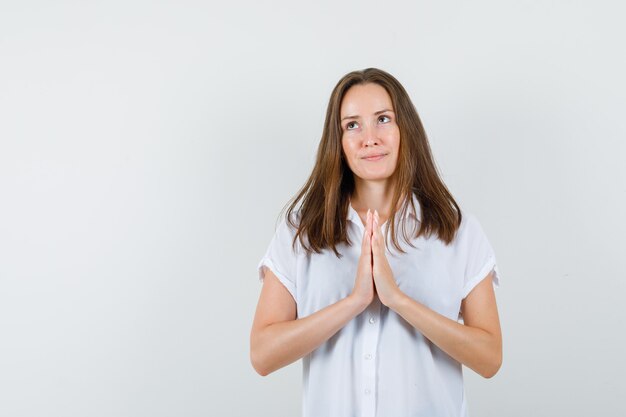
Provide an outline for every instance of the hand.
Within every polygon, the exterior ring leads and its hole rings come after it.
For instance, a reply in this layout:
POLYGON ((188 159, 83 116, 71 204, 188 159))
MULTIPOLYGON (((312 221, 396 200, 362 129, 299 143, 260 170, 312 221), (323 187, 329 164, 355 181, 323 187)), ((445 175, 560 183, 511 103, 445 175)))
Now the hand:
POLYGON ((394 278, 393 273, 387 259, 385 252, 386 247, 379 222, 378 212, 376 210, 373 217, 372 246, 373 267, 372 271, 375 285, 375 289, 382 304, 389 307, 395 303, 403 294, 399 288, 394 278))
POLYGON ((366 308, 373 300, 375 291, 373 279, 372 260, 371 238, 373 226, 373 216, 369 209, 366 218, 366 226, 362 240, 361 254, 358 263, 355 284, 351 295, 362 302, 366 308))

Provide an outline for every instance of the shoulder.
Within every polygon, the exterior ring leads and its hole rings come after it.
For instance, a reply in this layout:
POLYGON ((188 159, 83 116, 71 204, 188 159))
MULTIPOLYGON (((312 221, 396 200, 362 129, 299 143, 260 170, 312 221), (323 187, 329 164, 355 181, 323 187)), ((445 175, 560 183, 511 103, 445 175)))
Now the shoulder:
MULTIPOLYGON (((281 215, 278 221, 276 228, 275 234, 275 238, 279 240, 282 245, 291 245, 297 234, 300 221, 300 210, 294 210, 288 220, 287 214, 281 215)), ((296 243, 295 247, 298 251, 301 246, 299 239, 296 239, 296 243)))
POLYGON ((460 228, 473 228, 480 224, 476 216, 473 212, 468 211, 464 209, 461 209, 462 220, 461 223, 460 228))
POLYGON ((298 229, 300 222, 300 209, 294 209, 288 218, 287 213, 282 213, 279 218, 277 227, 276 228, 284 233, 289 233, 295 235, 298 229))
POLYGON ((478 219, 475 214, 471 212, 461 208, 461 223, 455 237, 456 244, 462 244, 472 240, 478 235, 480 235, 483 233, 482 228, 478 219))

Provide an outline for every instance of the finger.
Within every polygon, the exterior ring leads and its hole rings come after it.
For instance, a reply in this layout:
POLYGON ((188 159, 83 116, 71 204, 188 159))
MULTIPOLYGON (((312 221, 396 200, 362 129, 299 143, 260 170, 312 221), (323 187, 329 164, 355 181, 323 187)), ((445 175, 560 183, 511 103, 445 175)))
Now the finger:
POLYGON ((364 258, 369 261, 371 258, 371 231, 369 225, 371 221, 372 214, 369 209, 366 216, 366 226, 363 237, 362 242, 362 254, 364 254, 364 258))
POLYGON ((379 223, 379 218, 377 210, 375 210, 374 213, 372 238, 373 242, 373 247, 378 248, 380 234, 379 233, 379 226, 378 221, 379 223))
MULTIPOLYGON (((363 238, 361 241, 361 254, 363 257, 364 253, 367 256, 371 250, 370 236, 367 230, 368 229, 366 226, 364 234, 363 232, 363 238)), ((368 212, 367 217, 366 224, 369 223, 370 214, 368 212)))
POLYGON ((385 244, 384 237, 382 233, 382 227, 380 223, 380 217, 377 211, 376 214, 376 226, 375 231, 376 247, 379 255, 384 256, 385 250, 385 244))
POLYGON ((365 229, 364 227, 363 234, 363 239, 365 239, 369 234, 369 220, 370 218, 373 214, 368 210, 366 214, 366 217, 364 223, 365 229))
POLYGON ((369 234, 370 238, 369 241, 369 245, 370 261, 373 269, 373 260, 372 239, 373 225, 374 217, 374 213, 369 210, 367 211, 370 211, 370 217, 368 223, 369 234))
POLYGON ((371 225, 373 216, 374 218, 374 213, 372 213, 368 208, 367 212, 367 216, 365 220, 365 237, 367 238, 368 244, 372 239, 372 229, 371 225))

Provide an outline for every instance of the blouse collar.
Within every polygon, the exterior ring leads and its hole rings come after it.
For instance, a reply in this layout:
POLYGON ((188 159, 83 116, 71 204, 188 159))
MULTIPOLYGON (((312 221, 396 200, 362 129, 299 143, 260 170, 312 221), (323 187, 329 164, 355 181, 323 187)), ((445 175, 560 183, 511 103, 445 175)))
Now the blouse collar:
MULTIPOLYGON (((415 193, 412 193, 412 198, 416 211, 416 213, 413 212, 410 206, 408 208, 405 215, 402 220, 406 220, 407 217, 410 216, 418 220, 421 220, 421 208, 418 200, 415 193)), ((352 206, 349 202, 347 219, 355 223, 360 226, 364 226, 356 210, 352 206)), ((398 212, 396 219, 397 221, 401 220, 400 217, 401 212, 398 212)))

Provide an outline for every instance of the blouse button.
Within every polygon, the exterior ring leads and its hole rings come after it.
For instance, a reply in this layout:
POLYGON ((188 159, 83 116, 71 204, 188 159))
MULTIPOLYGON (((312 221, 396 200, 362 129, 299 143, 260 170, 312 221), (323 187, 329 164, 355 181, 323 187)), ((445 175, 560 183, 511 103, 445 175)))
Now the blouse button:
POLYGON ((369 389, 365 389, 365 394, 368 395, 370 394, 370 390, 369 389))
POLYGON ((370 358, 371 360, 372 356, 371 354, 367 354, 366 353, 365 358, 369 360, 370 358))
POLYGON ((370 317, 369 322, 370 323, 372 324, 375 323, 375 319, 374 317, 370 317))

